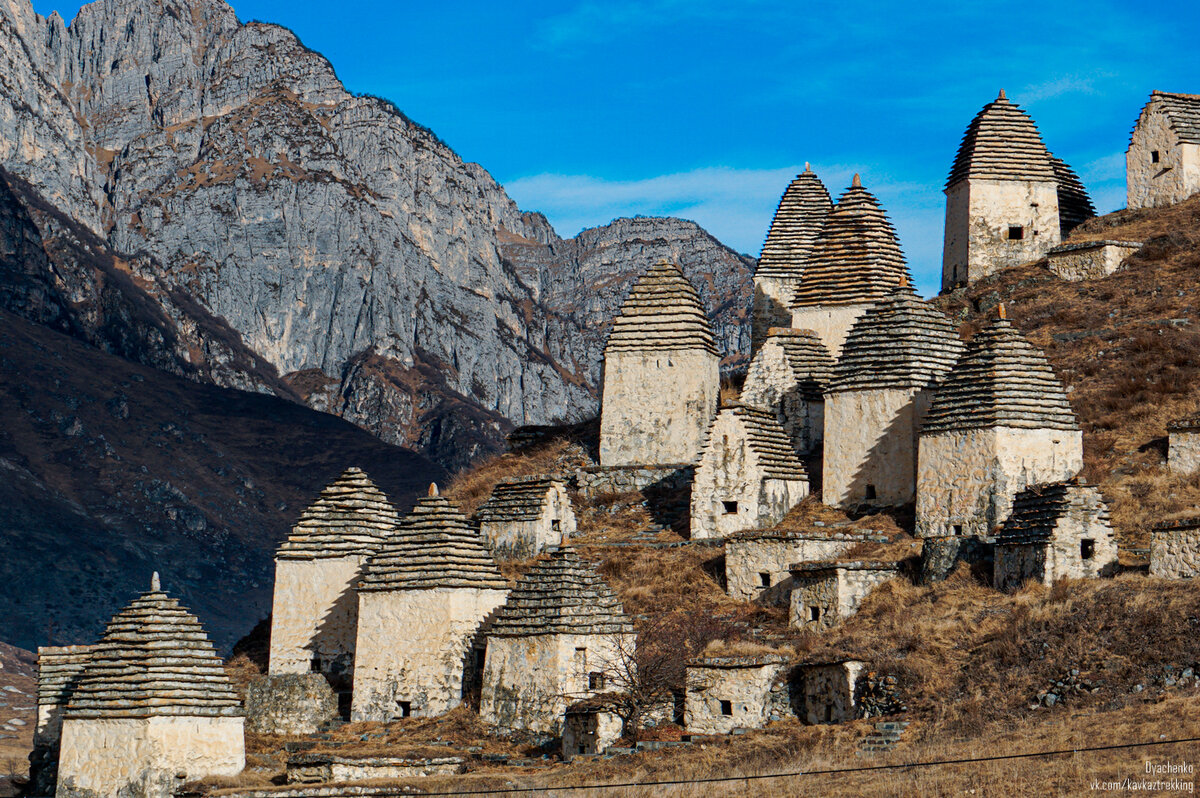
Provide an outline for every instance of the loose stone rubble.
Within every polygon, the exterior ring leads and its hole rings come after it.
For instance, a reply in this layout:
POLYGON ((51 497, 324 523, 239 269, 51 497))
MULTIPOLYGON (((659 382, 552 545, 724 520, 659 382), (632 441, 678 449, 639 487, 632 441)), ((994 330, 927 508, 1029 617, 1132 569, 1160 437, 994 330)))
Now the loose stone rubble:
POLYGON ((1127 179, 1127 208, 1132 209, 1166 206, 1181 202, 1200 192, 1200 95, 1170 93, 1155 90, 1141 111, 1132 132, 1126 155, 1127 179))
POLYGON ((564 482, 549 475, 505 479, 496 485, 487 501, 475 514, 482 535, 496 557, 521 558, 536 555, 547 548, 561 545, 576 532, 576 517, 564 482))
POLYGON ((1200 577, 1200 517, 1162 523, 1153 529, 1151 535, 1150 564, 1150 575, 1161 578, 1188 579, 1200 577))
POLYGON ((812 561, 795 563, 789 567, 791 575, 791 592, 789 604, 789 623, 794 627, 820 631, 833 626, 854 614, 861 603, 875 587, 899 574, 901 564, 894 562, 868 561, 812 561))
POLYGON ((740 397, 741 403, 774 413, 788 435, 796 452, 805 455, 820 450, 824 435, 824 394, 832 380, 834 364, 829 352, 813 331, 771 327, 750 363, 740 397))

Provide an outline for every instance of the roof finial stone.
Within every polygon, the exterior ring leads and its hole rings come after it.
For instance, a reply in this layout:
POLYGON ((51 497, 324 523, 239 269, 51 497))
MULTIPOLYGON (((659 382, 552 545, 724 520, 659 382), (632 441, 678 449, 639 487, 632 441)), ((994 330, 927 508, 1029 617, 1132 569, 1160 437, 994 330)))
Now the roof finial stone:
POLYGON ((858 173, 855 173, 853 177, 852 183, 852 187, 857 188, 861 188, 862 184, 860 176, 858 173))
POLYGON ((999 91, 997 99, 1000 100, 1006 100, 1006 92, 1002 87, 999 91))
POLYGON ((428 489, 428 497, 435 497, 439 496, 439 489, 436 482, 431 482, 428 489))
POLYGON ((151 591, 156 592, 161 592, 160 574, 155 570, 152 574, 151 585, 151 591))
POLYGON ((1006 309, 1004 303, 999 303, 997 307, 997 319, 1001 320, 1005 320, 1007 318, 1006 313, 1006 309))
POLYGON ((812 173, 810 162, 805 162, 805 167, 804 172, 807 173, 812 173))

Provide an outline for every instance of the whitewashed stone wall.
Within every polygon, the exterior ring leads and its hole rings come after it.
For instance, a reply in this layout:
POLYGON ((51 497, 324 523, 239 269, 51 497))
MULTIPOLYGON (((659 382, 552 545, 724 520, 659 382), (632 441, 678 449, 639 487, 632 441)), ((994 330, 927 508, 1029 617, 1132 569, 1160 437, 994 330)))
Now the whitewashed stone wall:
POLYGON ((441 714, 461 703, 464 676, 471 641, 483 620, 506 600, 508 591, 465 587, 397 590, 368 590, 360 591, 357 658, 351 718, 355 721, 390 721, 403 716, 401 702, 407 703, 411 717, 429 717, 441 714))
POLYGON ((946 191, 947 197, 943 267, 943 287, 972 283, 1004 268, 1039 259, 1061 241, 1057 185, 1052 181, 988 180, 971 178, 957 183, 946 191), (1019 241, 1008 238, 1010 226, 1022 226, 1024 235, 1019 241))
POLYGON ((864 312, 871 307, 871 302, 851 304, 800 307, 792 309, 791 327, 798 329, 811 330, 815 332, 835 360, 839 357, 851 327, 864 312))
POLYGON ((327 723, 338 718, 338 699, 324 675, 308 673, 267 675, 254 680, 247 687, 245 701, 246 731, 265 734, 315 734, 327 723))
POLYGON ((1019 588, 1025 581, 1033 579, 1049 586, 1059 579, 1097 578, 1112 574, 1117 564, 1118 549, 1111 527, 1094 522, 1096 518, 1072 507, 1058 522, 1052 539, 1045 543, 1009 544, 998 542, 995 551, 993 583, 998 590, 1011 590, 1019 588), (1082 557, 1081 542, 1086 539, 1092 541, 1093 555, 1088 560, 1082 557))
POLYGON ((1011 514, 1013 497, 1029 485, 1062 481, 1075 476, 1082 468, 1082 433, 1077 430, 1031 429, 994 427, 924 435, 920 436, 917 466, 916 533, 917 537, 945 537, 957 535, 987 535, 1011 514))
POLYGON ((861 564, 848 564, 843 567, 830 567, 817 570, 792 570, 792 587, 789 606, 789 623, 794 627, 820 631, 831 627, 855 614, 860 605, 877 586, 897 576, 899 570, 888 567, 865 567, 861 564))
POLYGON ((858 711, 858 702, 855 690, 859 676, 865 667, 864 663, 857 661, 802 666, 803 702, 802 720, 810 724, 839 723, 856 719, 858 711))
POLYGON ((185 782, 211 776, 233 776, 241 772, 245 765, 243 719, 239 717, 174 717, 85 719, 68 718, 63 722, 57 798, 96 798, 100 796, 129 796, 133 798, 170 798, 173 790, 185 782))
POLYGON ((727 734, 738 728, 752 729, 761 728, 769 722, 771 714, 771 692, 773 683, 785 666, 782 657, 765 657, 761 658, 712 658, 689 664, 686 670, 685 727, 692 734, 727 734))
POLYGON ((1074 244, 1065 244, 1050 251, 1047 258, 1048 266, 1053 273, 1062 279, 1069 281, 1079 281, 1103 278, 1114 273, 1124 265, 1125 261, 1142 246, 1137 242, 1109 241, 1093 241, 1074 244))
POLYGON ((719 395, 719 357, 697 349, 676 351, 619 351, 607 353, 604 366, 600 442, 600 463, 605 466, 688 464, 697 460, 707 429, 716 413, 719 395))
POLYGON ((1169 206, 1183 201, 1200 191, 1200 145, 1179 142, 1177 136, 1171 129, 1166 115, 1152 102, 1143 114, 1133 132, 1130 146, 1126 153, 1127 171, 1127 207, 1131 209, 1169 206), (1154 150, 1160 154, 1156 164, 1150 155, 1154 150))
POLYGON ((545 502, 540 516, 533 520, 480 520, 480 533, 495 556, 515 558, 532 557, 549 547, 558 546, 575 535, 577 522, 574 510, 566 489, 563 485, 555 483, 548 488, 545 502))
POLYGON ((824 400, 807 400, 795 384, 795 375, 783 346, 773 339, 768 339, 755 356, 748 368, 740 399, 743 404, 774 412, 798 453, 804 455, 818 450, 823 441, 824 421, 824 400))
POLYGON ((931 398, 930 391, 906 389, 874 389, 826 394, 823 481, 823 502, 831 506, 850 507, 865 503, 883 506, 903 505, 914 500, 916 481, 918 432, 928 410, 931 398), (867 500, 869 486, 873 486, 876 498, 867 500))
POLYGON ((276 559, 269 668, 271 674, 304 673, 313 671, 314 657, 319 658, 320 671, 332 675, 349 677, 353 673, 358 610, 358 600, 353 587, 367 558, 362 555, 338 558, 300 559, 276 559))
POLYGON ((1171 471, 1181 474, 1190 474, 1200 469, 1200 431, 1192 430, 1170 430, 1169 435, 1168 466, 1171 471))
POLYGON ((621 719, 611 712, 598 710, 580 711, 568 710, 565 717, 562 733, 562 755, 565 762, 577 756, 599 754, 619 740, 623 728, 621 719))
POLYGON ((1200 527, 1178 527, 1154 530, 1151 537, 1150 564, 1150 575, 1161 578, 1190 579, 1200 576, 1200 527))
POLYGON ((769 329, 776 327, 788 327, 791 323, 792 312, 789 308, 798 280, 794 278, 755 275, 754 280, 754 298, 751 325, 751 352, 756 352, 766 338, 769 329))
POLYGON ((755 601, 771 606, 785 607, 789 605, 792 583, 789 567, 796 562, 834 559, 865 540, 886 541, 886 536, 853 534, 805 535, 783 532, 754 535, 738 535, 725 541, 725 569, 727 594, 734 598, 746 601, 755 601), (764 585, 764 581, 770 581, 770 586, 764 585))

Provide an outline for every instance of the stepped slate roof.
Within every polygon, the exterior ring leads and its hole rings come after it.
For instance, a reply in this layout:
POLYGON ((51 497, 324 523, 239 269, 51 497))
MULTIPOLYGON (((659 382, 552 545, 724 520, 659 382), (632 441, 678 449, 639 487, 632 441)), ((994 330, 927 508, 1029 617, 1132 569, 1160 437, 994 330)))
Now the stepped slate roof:
POLYGON ((1084 187, 1075 172, 1062 160, 1052 155, 1051 160, 1056 175, 1061 235, 1065 237, 1077 226, 1088 219, 1095 216, 1095 209, 1084 187))
POLYGON ((699 349, 719 356, 711 326, 699 294, 678 265, 662 261, 647 270, 632 287, 619 316, 614 320, 604 352, 614 351, 649 351, 699 349))
POLYGON ((476 520, 483 522, 488 521, 534 521, 540 519, 546 506, 548 493, 556 485, 564 486, 561 481, 550 476, 541 475, 502 479, 494 488, 488 499, 476 512, 476 520))
POLYGON ((1006 318, 997 318, 970 341, 965 352, 934 394, 921 434, 991 427, 1033 428, 1075 430, 1079 428, 1062 385, 1042 353, 1033 347, 1006 318))
POLYGON ((1073 509, 1080 509, 1093 514, 1098 523, 1109 526, 1109 512, 1097 487, 1076 479, 1027 487, 1014 498, 1012 513, 997 532, 996 544, 1014 544, 1045 543, 1052 539, 1058 523, 1073 509))
POLYGON ((278 549, 277 557, 285 559, 314 559, 370 555, 385 538, 394 531, 399 521, 398 513, 385 495, 361 469, 351 467, 323 490, 318 498, 305 510, 287 538, 278 549))
POLYGON ((488 634, 495 637, 517 637, 555 634, 578 635, 611 634, 633 634, 633 626, 614 593, 590 565, 584 562, 570 548, 563 548, 540 561, 520 579, 497 614, 488 634))
POLYGON ((766 357, 763 352, 774 346, 780 347, 790 367, 801 395, 808 401, 821 401, 833 377, 834 361, 828 349, 813 331, 789 328, 771 328, 766 339, 753 359, 747 371, 746 384, 751 385, 753 380, 762 378, 756 375, 755 362, 766 357))
POLYGON ((144 717, 166 715, 195 716, 238 716, 242 714, 241 703, 214 649, 196 617, 158 588, 156 573, 151 590, 142 594, 110 621, 101 640, 92 647, 90 658, 75 687, 64 715, 68 718, 144 717))
POLYGON ((805 170, 789 184, 778 205, 760 255, 754 276, 800 277, 807 257, 814 242, 833 206, 828 190, 807 164, 805 170))
POLYGON ((60 647, 39 647, 38 652, 38 704, 43 705, 67 703, 79 680, 86 665, 90 662, 93 646, 87 645, 76 645, 60 647))
POLYGON ((840 197, 814 242, 792 302, 792 308, 820 305, 865 303, 878 299, 902 279, 910 275, 894 229, 875 197, 862 186, 859 176, 855 174, 852 186, 840 197))
POLYGON ((431 485, 429 496, 422 498, 402 521, 399 530, 385 541, 367 562, 358 589, 364 591, 452 588, 504 589, 508 586, 482 537, 458 507, 437 493, 436 486, 431 485))
MULTIPOLYGON (((785 480, 807 480, 808 476, 793 447, 790 439, 774 413, 746 405, 736 404, 720 409, 718 416, 735 417, 744 431, 747 449, 755 455, 764 477, 785 480)), ((704 445, 704 451, 708 452, 710 440, 704 445)))
POLYGON ((1172 93, 1155 90, 1139 115, 1139 122, 1151 105, 1157 103, 1167 117, 1170 128, 1174 131, 1181 143, 1200 144, 1200 95, 1172 93))
POLYGON ((849 332, 840 358, 835 367, 830 392, 900 388, 928 388, 938 383, 952 367, 963 351, 963 345, 952 323, 943 313, 919 298, 909 284, 896 287, 858 318, 849 332))
POLYGON ((1017 105, 1009 101, 1002 89, 997 99, 988 104, 975 116, 964 134, 945 188, 967 178, 1055 182, 1056 176, 1052 159, 1033 120, 1017 105))

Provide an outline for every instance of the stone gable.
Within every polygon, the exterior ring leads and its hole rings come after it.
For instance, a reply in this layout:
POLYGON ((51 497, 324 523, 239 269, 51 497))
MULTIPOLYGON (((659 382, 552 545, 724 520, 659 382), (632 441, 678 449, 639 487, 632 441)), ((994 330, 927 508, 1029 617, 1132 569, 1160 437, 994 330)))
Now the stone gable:
POLYGON ((824 394, 832 379, 834 363, 830 353, 813 331, 772 328, 750 363, 740 397, 743 404, 774 413, 788 435, 796 453, 808 454, 821 445, 824 431, 824 394))
POLYGON ((531 476, 505 479, 497 484, 487 500, 474 515, 482 535, 496 556, 511 557, 528 557, 539 553, 548 547, 558 546, 575 534, 576 518, 564 481, 548 476, 531 476))

